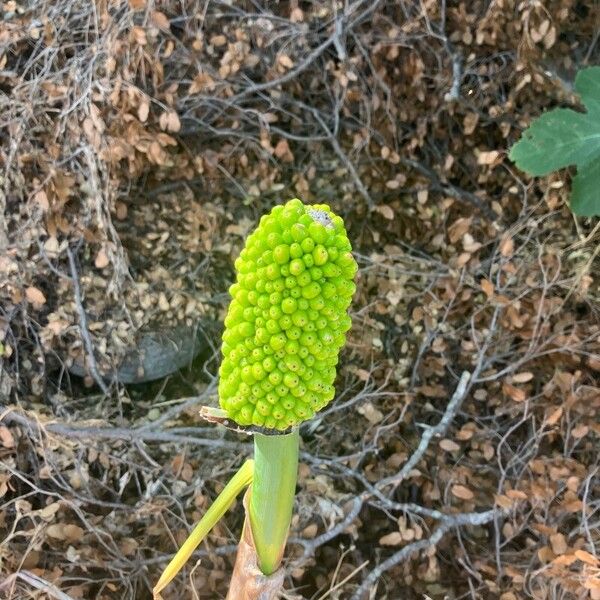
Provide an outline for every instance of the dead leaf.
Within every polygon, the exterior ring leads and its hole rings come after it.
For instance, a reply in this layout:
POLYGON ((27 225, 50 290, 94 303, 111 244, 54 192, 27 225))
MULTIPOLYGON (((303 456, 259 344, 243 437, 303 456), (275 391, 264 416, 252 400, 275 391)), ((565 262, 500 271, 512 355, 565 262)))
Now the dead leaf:
POLYGON ((165 14, 156 10, 151 13, 151 20, 154 25, 160 29, 165 30, 163 31, 168 31, 170 27, 170 23, 168 19, 165 14))
POLYGON ((64 526, 61 524, 53 524, 48 526, 45 531, 46 535, 52 538, 60 540, 64 540, 65 538, 64 526))
POLYGON ((392 208, 388 205, 380 205, 375 207, 375 210, 378 212, 387 219, 389 220, 393 220, 394 218, 394 212, 392 208))
POLYGON ((50 504, 39 510, 38 515, 44 520, 48 522, 53 521, 54 517, 59 510, 61 506, 60 502, 54 502, 50 504))
POLYGON ((568 566, 577 560, 576 556, 573 554, 564 554, 552 560, 552 564, 558 566, 568 566))
POLYGON ((212 46, 216 47, 220 47, 225 45, 227 42, 227 38, 223 35, 215 35, 210 38, 209 42, 212 46))
POLYGON ((472 500, 474 497, 474 493, 470 489, 465 486, 461 485, 454 485, 451 489, 452 494, 458 498, 465 500, 472 500))
POLYGON ((26 298, 34 307, 38 308, 42 306, 46 303, 46 298, 44 294, 36 287, 31 286, 26 288, 25 292, 26 298))
POLYGON ((600 566, 600 560, 590 553, 584 550, 579 549, 575 551, 575 557, 579 560, 585 563, 595 567, 600 566))
POLYGON ((571 432, 571 434, 574 438, 579 439, 584 437, 588 434, 590 430, 588 426, 584 424, 582 424, 574 428, 571 432))
POLYGON ((159 119, 159 125, 162 130, 171 132, 175 133, 179 131, 181 127, 180 119, 175 111, 168 111, 163 113, 162 113, 159 119))
POLYGON ((398 530, 389 534, 385 535, 379 539, 379 544, 382 546, 396 546, 400 545, 403 541, 403 536, 398 530))
POLYGON ((460 240, 464 235, 468 231, 472 221, 472 218, 458 218, 448 229, 448 237, 450 242, 454 244, 460 240))
POLYGON ((274 149, 274 155, 285 162, 293 162, 294 157, 290 149, 288 141, 285 139, 280 139, 277 143, 274 149))
POLYGON ((460 450, 460 446, 453 441, 449 439, 442 439, 439 443, 440 448, 445 451, 448 452, 455 452, 460 450))
POLYGON ((76 525, 72 524, 67 524, 63 526, 64 539, 70 542, 75 542, 79 541, 83 538, 84 530, 80 527, 76 525))
POLYGON ((532 380, 534 376, 533 373, 529 372, 522 372, 516 374, 512 376, 512 382, 515 383, 524 383, 528 382, 532 380))
POLYGON ((545 564, 554 560, 555 556, 550 547, 544 546, 538 550, 537 554, 540 561, 545 564))
POLYGON ((313 539, 316 535, 318 530, 318 526, 316 523, 312 523, 306 527, 302 530, 301 535, 304 539, 313 539))
POLYGON ((140 122, 145 123, 148 119, 150 104, 147 98, 143 98, 138 106, 137 114, 140 122))
POLYGON ((0 425, 0 441, 1 445, 5 448, 15 448, 15 443, 14 438, 10 430, 4 425, 0 425))
POLYGON ((513 255, 514 249, 514 240, 510 237, 506 236, 501 239, 500 245, 500 252, 503 257, 509 257, 513 255))
POLYGON ((516 402, 522 402, 526 400, 527 396, 525 390, 516 387, 506 382, 504 382, 502 386, 503 392, 509 397, 516 402))
POLYGON ((474 132, 476 127, 479 120, 479 115, 475 112, 470 112, 466 114, 463 120, 464 135, 470 135, 474 132))
POLYGON ((565 536, 561 533, 557 533, 550 536, 550 542, 553 552, 558 556, 566 553, 568 546, 565 536))
POLYGON ((498 158, 500 153, 496 150, 492 151, 480 152, 477 159, 478 164, 483 165, 490 165, 494 163, 498 158))
POLYGON ((376 424, 382 421, 384 417, 383 413, 376 408, 374 406, 371 402, 367 402, 358 407, 357 411, 367 419, 371 424, 376 424))
POLYGON ((526 500, 528 499, 528 495, 524 492, 520 490, 511 489, 506 491, 506 496, 507 496, 512 499, 519 500, 526 500))
POLYGON ((109 259, 105 251, 101 249, 102 250, 99 250, 95 258, 95 259, 94 263, 96 268, 101 269, 105 268, 109 263, 109 259))
POLYGON ((554 44, 556 40, 557 35, 557 31, 555 27, 553 26, 552 26, 544 37, 543 42, 544 46, 546 49, 550 49, 554 44))
POLYGON ((34 199, 38 204, 43 211, 48 211, 49 209, 49 203, 47 195, 45 191, 44 190, 40 190, 34 195, 34 199))
POLYGON ((284 54, 280 54, 277 59, 278 64, 285 68, 285 69, 289 69, 293 68, 294 64, 292 60, 288 55, 284 54))
POLYGON ((494 284, 487 279, 482 279, 480 282, 481 287, 488 299, 492 299, 494 295, 494 284))

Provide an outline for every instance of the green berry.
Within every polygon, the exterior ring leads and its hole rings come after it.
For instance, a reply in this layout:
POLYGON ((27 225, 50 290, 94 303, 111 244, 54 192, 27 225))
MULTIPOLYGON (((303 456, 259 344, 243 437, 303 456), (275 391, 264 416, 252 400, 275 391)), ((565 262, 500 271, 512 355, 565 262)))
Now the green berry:
POLYGON ((328 253, 326 249, 323 245, 319 244, 315 248, 312 253, 315 265, 319 266, 323 265, 327 262, 328 258, 328 253))
POLYGON ((342 220, 325 205, 306 206, 297 199, 276 207, 262 218, 256 230, 248 237, 244 248, 235 262, 236 282, 229 289, 232 298, 226 318, 222 349, 223 359, 220 369, 219 397, 221 406, 234 421, 243 426, 251 425, 283 430, 310 418, 333 398, 338 355, 351 324, 347 311, 355 290, 353 281, 357 268, 342 220))
POLYGON ((295 299, 291 298, 285 298, 281 304, 282 311, 287 315, 291 315, 296 312, 297 308, 297 303, 295 299))
POLYGON ((312 282, 302 288, 302 296, 306 299, 311 299, 316 297, 321 292, 320 287, 318 283, 312 282))
POLYGON ((304 263, 301 259, 297 258, 290 262, 289 269, 291 275, 296 277, 300 275, 306 268, 304 263))
POLYGON ((289 257, 290 253, 289 246, 281 244, 275 247, 273 251, 273 258, 276 263, 281 265, 285 264, 289 261, 289 257))
POLYGON ((306 228, 303 224, 299 223, 295 223, 291 228, 291 234, 295 242, 300 243, 307 238, 308 233, 306 228))
POLYGON ((269 342, 272 349, 276 351, 282 349, 284 346, 286 341, 286 337, 282 332, 271 337, 270 342, 269 342))
POLYGON ((275 370, 270 373, 268 378, 270 383, 276 386, 280 384, 282 380, 282 375, 280 371, 279 370, 275 370))
POLYGON ((307 268, 310 268, 314 266, 314 259, 312 255, 313 254, 306 253, 302 258, 302 260, 307 268))
POLYGON ((301 243, 301 247, 304 253, 307 254, 311 253, 315 247, 315 243, 313 239, 310 237, 306 237, 301 243))
POLYGON ((297 283, 299 287, 304 287, 311 283, 312 279, 311 274, 307 271, 302 272, 297 278, 297 283))
POLYGON ((314 240, 315 244, 323 244, 327 239, 327 232, 325 228, 321 223, 314 222, 309 225, 308 230, 310 237, 314 240))
POLYGON ((293 258, 299 258, 303 255, 303 251, 300 245, 296 242, 295 242, 290 245, 290 256, 293 258))

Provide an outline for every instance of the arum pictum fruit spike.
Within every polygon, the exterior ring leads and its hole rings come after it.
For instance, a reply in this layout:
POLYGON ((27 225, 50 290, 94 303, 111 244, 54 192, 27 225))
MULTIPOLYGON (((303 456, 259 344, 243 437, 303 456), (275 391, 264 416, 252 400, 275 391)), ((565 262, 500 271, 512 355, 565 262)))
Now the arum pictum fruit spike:
MULTIPOLYGON (((242 487, 252 484, 247 514, 259 568, 267 576, 278 570, 284 551, 293 507, 298 464, 299 424, 310 418, 333 398, 338 355, 352 322, 347 311, 355 290, 354 278, 357 268, 343 222, 327 205, 305 206, 298 198, 272 209, 249 237, 235 265, 236 281, 230 288, 232 299, 225 322, 222 347, 223 359, 220 369, 219 400, 226 417, 243 428, 258 427, 254 439, 255 461, 247 461, 222 492, 162 575, 155 589, 155 597, 172 580, 210 529, 224 513, 242 487)), ((210 420, 222 419, 222 415, 208 409, 210 420)))
POLYGON ((339 352, 345 343, 345 332, 352 326, 347 310, 355 290, 354 278, 357 268, 342 219, 333 213, 327 205, 305 205, 297 198, 275 208, 261 219, 259 226, 247 239, 245 246, 235 263, 236 281, 230 288, 231 301, 225 322, 222 347, 223 359, 220 370, 219 398, 221 406, 232 420, 243 426, 253 426, 284 431, 309 419, 332 400, 339 352))

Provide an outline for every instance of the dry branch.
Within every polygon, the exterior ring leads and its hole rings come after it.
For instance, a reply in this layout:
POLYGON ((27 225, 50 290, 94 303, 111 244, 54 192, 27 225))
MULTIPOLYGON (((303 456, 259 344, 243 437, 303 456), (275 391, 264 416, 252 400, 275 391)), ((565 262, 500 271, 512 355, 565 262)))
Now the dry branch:
POLYGON ((471 378, 471 373, 464 371, 441 419, 434 427, 429 427, 425 428, 418 446, 415 451, 406 462, 398 473, 377 482, 376 488, 380 490, 389 485, 397 486, 404 480, 415 467, 424 455, 431 441, 434 437, 443 435, 447 430, 460 407, 468 391, 468 385, 471 378))
POLYGON ((88 326, 87 315, 84 306, 78 274, 74 256, 70 247, 66 248, 74 293, 75 302, 77 313, 79 317, 79 329, 86 351, 88 367, 96 383, 107 397, 109 394, 109 390, 104 381, 98 369, 93 342, 92 342, 88 326))
POLYGON ((385 572, 400 564, 408 559, 417 552, 436 546, 445 535, 453 529, 466 526, 480 526, 490 522, 503 513, 493 509, 483 512, 465 513, 446 517, 429 538, 417 541, 405 546, 372 570, 353 594, 350 600, 362 600, 374 592, 373 588, 385 572))
POLYGON ((172 443, 221 448, 236 450, 251 446, 219 439, 210 439, 205 437, 206 430, 198 427, 198 435, 189 435, 194 432, 194 428, 187 428, 188 435, 184 435, 165 431, 157 431, 143 427, 136 428, 102 427, 80 427, 54 422, 43 423, 19 413, 12 409, 8 409, 3 414, 0 420, 8 425, 16 425, 25 428, 37 437, 42 437, 48 434, 54 434, 69 438, 85 440, 121 440, 129 442, 135 442, 172 443))
POLYGON ((26 570, 23 570, 9 576, 2 582, 0 582, 0 591, 4 590, 12 596, 17 580, 20 580, 32 587, 33 589, 38 590, 57 600, 74 600, 74 599, 43 578, 26 570))

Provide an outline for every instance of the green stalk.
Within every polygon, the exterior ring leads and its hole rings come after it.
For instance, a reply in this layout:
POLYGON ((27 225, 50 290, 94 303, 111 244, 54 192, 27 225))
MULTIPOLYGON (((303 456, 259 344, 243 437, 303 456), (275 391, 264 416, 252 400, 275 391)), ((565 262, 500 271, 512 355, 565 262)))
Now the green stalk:
POLYGON ((278 569, 283 556, 292 514, 298 470, 299 435, 297 428, 292 433, 283 435, 254 434, 254 476, 252 485, 249 512, 251 528, 257 554, 259 567, 265 575, 270 575, 278 569))

